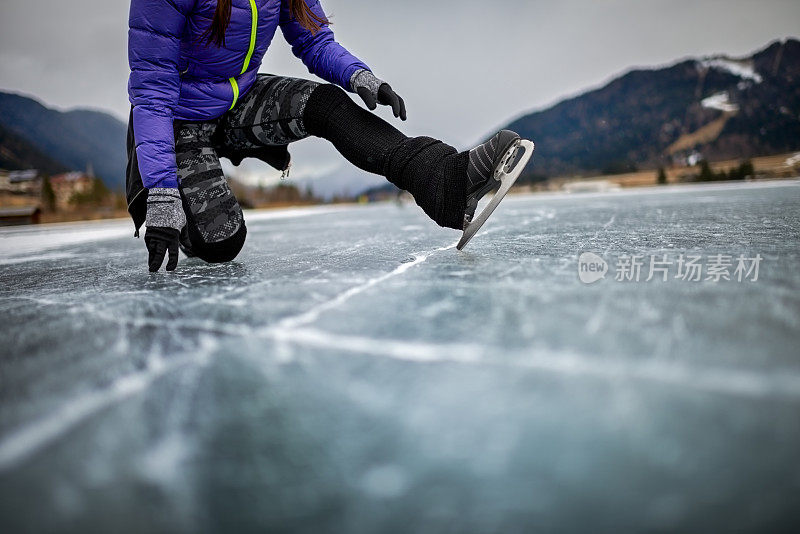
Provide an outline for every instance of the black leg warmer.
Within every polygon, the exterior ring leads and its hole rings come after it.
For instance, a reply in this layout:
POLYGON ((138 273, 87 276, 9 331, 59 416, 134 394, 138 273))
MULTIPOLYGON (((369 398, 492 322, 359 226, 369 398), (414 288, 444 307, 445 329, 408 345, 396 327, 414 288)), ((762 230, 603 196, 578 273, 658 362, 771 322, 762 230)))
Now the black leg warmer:
POLYGON ((329 140, 346 159, 362 170, 384 176, 395 185, 410 192, 419 206, 439 225, 462 230, 466 198, 466 182, 468 162, 468 153, 457 153, 456 149, 437 140, 425 137, 409 138, 381 118, 355 104, 340 88, 325 83, 311 93, 304 114, 304 123, 309 134, 329 140))
POLYGON ((452 147, 440 141, 427 137, 407 138, 395 147, 387 158, 385 176, 397 186, 410 192, 414 197, 417 203, 431 219, 441 226, 459 230, 463 229, 464 215, 466 204, 466 181, 469 156, 467 152, 459 153, 452 147))
POLYGON ((304 123, 308 132, 312 135, 329 140, 346 159, 359 168, 374 174, 384 175, 385 161, 390 151, 407 137, 385 121, 354 103, 341 88, 328 84, 322 84, 311 93, 304 114, 304 123))

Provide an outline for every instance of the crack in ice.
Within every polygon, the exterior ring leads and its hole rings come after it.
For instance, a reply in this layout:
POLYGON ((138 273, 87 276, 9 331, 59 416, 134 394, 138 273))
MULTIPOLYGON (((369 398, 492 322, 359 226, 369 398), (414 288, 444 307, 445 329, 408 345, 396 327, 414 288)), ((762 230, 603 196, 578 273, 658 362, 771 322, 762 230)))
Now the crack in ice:
POLYGON ((516 358, 504 361, 488 360, 482 357, 491 351, 491 347, 475 344, 440 344, 333 334, 322 330, 310 328, 299 328, 294 330, 273 333, 270 337, 284 341, 317 348, 336 348, 347 352, 365 354, 405 361, 424 363, 451 363, 528 369, 570 376, 588 376, 613 380, 643 380, 707 392, 739 396, 763 398, 775 396, 800 397, 800 375, 796 373, 762 373, 689 365, 665 359, 649 359, 644 361, 598 358, 593 358, 578 354, 561 352, 539 353, 528 358, 516 358))
POLYGON ((403 274, 412 268, 423 263, 433 254, 455 248, 457 243, 447 246, 438 248, 425 253, 415 254, 413 260, 402 264, 392 271, 371 279, 360 285, 350 288, 332 299, 318 305, 300 314, 282 319, 276 324, 268 328, 268 332, 293 329, 313 323, 320 315, 345 303, 353 297, 387 280, 403 274))
POLYGON ((170 373, 193 363, 203 363, 216 346, 216 342, 210 338, 191 352, 195 355, 164 362, 159 356, 151 358, 145 370, 120 377, 109 386, 102 389, 85 393, 65 403, 58 409, 3 438, 0 442, 0 472, 6 471, 40 451, 92 416, 109 407, 146 390, 159 379, 170 373))

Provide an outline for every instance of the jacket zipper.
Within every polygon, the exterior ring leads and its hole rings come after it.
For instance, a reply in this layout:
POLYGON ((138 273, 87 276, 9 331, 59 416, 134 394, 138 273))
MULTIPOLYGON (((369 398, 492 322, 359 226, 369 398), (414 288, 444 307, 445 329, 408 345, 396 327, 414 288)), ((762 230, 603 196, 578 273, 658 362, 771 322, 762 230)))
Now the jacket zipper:
MULTIPOLYGON (((244 74, 248 68, 253 55, 256 43, 258 12, 257 6, 255 0, 249 0, 251 12, 251 27, 249 48, 245 58, 243 66, 239 75, 244 74)), ((233 93, 233 99, 229 110, 234 108, 238 100, 240 93, 238 83, 235 77, 230 77, 229 81, 231 85, 233 93)))
POLYGON ((235 77, 229 78, 229 82, 232 88, 233 94, 232 103, 229 109, 229 111, 233 109, 237 102, 239 97, 239 90, 238 83, 235 77))

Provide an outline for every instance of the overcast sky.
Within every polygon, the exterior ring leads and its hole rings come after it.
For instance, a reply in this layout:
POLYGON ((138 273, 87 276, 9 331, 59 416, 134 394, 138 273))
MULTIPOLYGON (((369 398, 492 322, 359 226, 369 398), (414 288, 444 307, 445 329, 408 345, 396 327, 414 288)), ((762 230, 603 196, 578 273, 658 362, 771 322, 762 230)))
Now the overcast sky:
MULTIPOLYGON (((776 39, 800 34, 800 0, 457 0, 322 0, 340 42, 371 66, 376 74, 390 83, 407 101, 409 121, 400 128, 410 135, 432 135, 463 148, 527 110, 541 108, 588 88, 596 87, 630 67, 666 64, 682 57, 723 53, 742 56, 776 39)), ((91 107, 108 111, 122 119, 127 119, 127 17, 130 0, 0 0, 0 89, 33 95, 48 105, 60 108, 91 107)), ((309 77, 303 65, 296 60, 278 32, 261 71, 309 77)), ((320 141, 314 141, 294 150, 299 169, 335 166, 339 158, 320 141)))

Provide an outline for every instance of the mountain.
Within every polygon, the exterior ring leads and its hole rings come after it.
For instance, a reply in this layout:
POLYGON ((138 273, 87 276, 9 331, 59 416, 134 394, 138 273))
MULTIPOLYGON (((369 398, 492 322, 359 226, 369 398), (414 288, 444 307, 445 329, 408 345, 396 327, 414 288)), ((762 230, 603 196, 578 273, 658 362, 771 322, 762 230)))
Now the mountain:
POLYGON ((776 42, 746 58, 713 57, 685 60, 665 68, 632 71, 617 78, 601 88, 561 102, 551 108, 525 115, 510 123, 507 127, 536 142, 537 153, 527 179, 553 175, 622 172, 639 167, 653 167, 681 159, 696 150, 709 159, 742 158, 796 150, 800 148, 800 40, 790 40, 776 42))
POLYGON ((37 169, 50 174, 55 174, 65 172, 69 169, 44 154, 29 142, 5 128, 0 123, 0 168, 15 170, 37 169))
POLYGON ((0 160, 0 166, 10 168, 40 168, 48 173, 60 170, 82 170, 91 165, 97 175, 111 189, 124 190, 125 171, 127 160, 125 145, 127 129, 125 124, 108 114, 99 111, 81 110, 62 112, 48 108, 33 99, 15 94, 0 92, 0 152, 12 154, 0 160))
POLYGON ((335 197, 354 197, 369 189, 387 183, 385 178, 358 170, 346 161, 342 166, 322 177, 310 178, 312 177, 294 179, 290 182, 302 189, 310 188, 316 197, 326 200, 331 200, 335 197))
MULTIPOLYGON (((529 180, 553 175, 621 172, 639 167, 653 167, 677 161, 698 150, 709 159, 742 158, 800 149, 800 40, 778 41, 744 59, 721 56, 684 60, 664 68, 635 70, 622 75, 601 88, 561 102, 551 108, 524 115, 506 126, 535 141, 538 150, 527 176, 529 180)), ((108 114, 86 110, 63 112, 50 109, 29 97, 0 92, 0 168, 39 168, 52 173, 67 170, 81 170, 90 165, 111 189, 123 190, 126 161, 125 145, 126 125, 108 114)), ((325 179, 303 180, 300 187, 311 186, 319 196, 354 195, 382 182, 345 167, 325 179)))

